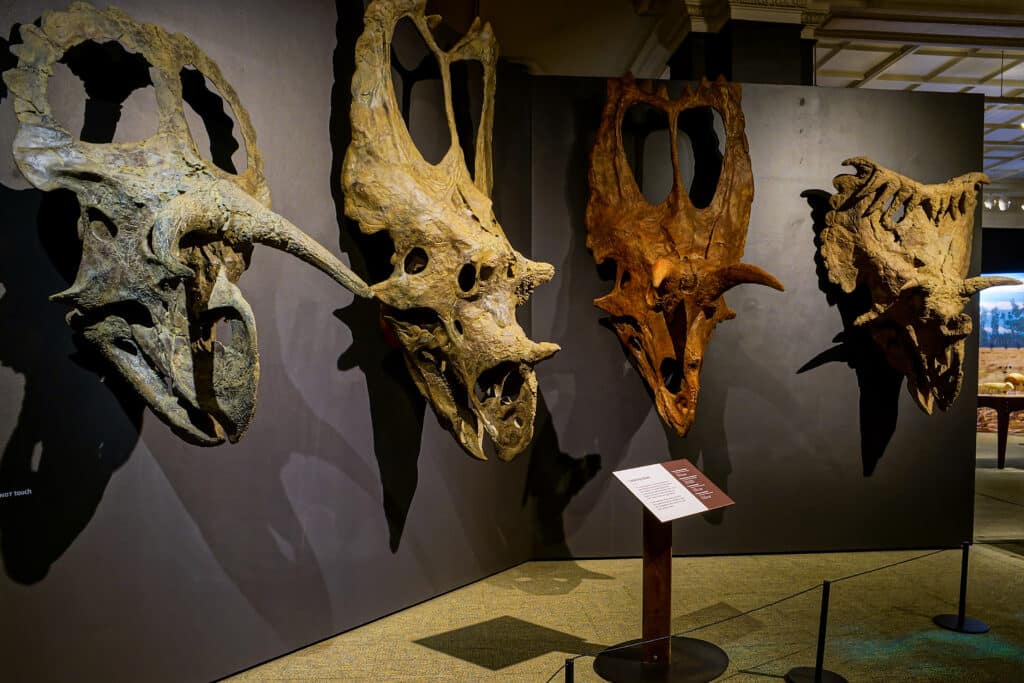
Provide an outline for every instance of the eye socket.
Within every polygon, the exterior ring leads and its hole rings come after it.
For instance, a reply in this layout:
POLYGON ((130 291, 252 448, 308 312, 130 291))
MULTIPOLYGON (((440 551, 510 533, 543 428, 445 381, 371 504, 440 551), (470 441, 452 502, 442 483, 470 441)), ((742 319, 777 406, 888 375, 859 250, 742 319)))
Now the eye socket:
POLYGON ((415 247, 409 251, 404 260, 404 269, 407 274, 417 274, 425 270, 429 262, 429 258, 427 252, 423 249, 419 247, 415 247))
POLYGON ((468 263, 463 265, 458 274, 457 278, 460 289, 464 292, 470 292, 476 284, 477 276, 475 264, 468 263))
POLYGON ((89 229, 91 234, 98 239, 105 242, 113 241, 117 238, 118 230, 116 224, 101 211, 94 207, 88 207, 86 213, 86 217, 89 223, 89 229))

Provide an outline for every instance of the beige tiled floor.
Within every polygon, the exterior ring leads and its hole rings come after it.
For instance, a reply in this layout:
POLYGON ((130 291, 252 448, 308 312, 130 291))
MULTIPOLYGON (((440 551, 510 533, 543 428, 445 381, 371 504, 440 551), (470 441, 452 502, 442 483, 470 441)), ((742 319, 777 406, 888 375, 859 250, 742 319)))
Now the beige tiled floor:
MULTIPOLYGON (((640 634, 640 560, 530 562, 239 675, 237 681, 546 681, 568 656, 587 655, 640 634)), ((979 443, 978 509, 976 527, 987 543, 974 546, 970 575, 969 614, 984 619, 993 629, 988 635, 968 636, 940 630, 930 622, 934 614, 956 611, 960 555, 953 550, 834 584, 825 665, 854 681, 973 681, 989 683, 1024 683, 1024 444, 1022 438, 1011 440, 1010 468, 994 470, 994 443, 979 443)), ((675 558, 673 565, 673 630, 680 631, 738 614, 827 580, 926 554, 920 551, 693 558, 675 558)), ((731 664, 721 681, 762 681, 779 678, 793 666, 813 665, 820 591, 816 590, 779 605, 702 630, 697 635, 724 648, 731 664)), ((575 681, 595 681, 592 656, 577 659, 575 681)))

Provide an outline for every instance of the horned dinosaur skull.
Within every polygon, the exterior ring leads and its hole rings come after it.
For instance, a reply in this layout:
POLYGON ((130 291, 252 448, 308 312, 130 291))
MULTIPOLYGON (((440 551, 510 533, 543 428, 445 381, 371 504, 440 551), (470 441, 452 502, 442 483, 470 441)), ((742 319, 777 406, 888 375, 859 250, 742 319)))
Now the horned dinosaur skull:
POLYGON ((983 173, 970 173, 941 184, 923 185, 861 156, 843 161, 857 172, 834 177, 835 189, 820 237, 820 253, 830 281, 848 295, 860 288, 871 296, 869 305, 853 321, 853 325, 867 330, 893 367, 908 378, 908 391, 921 409, 930 415, 937 404, 943 411, 954 403, 962 385, 965 339, 973 330, 972 318, 962 311, 972 295, 987 287, 1019 283, 1010 277, 968 277, 975 212, 980 185, 990 181, 983 173))
POLYGON ((776 278, 756 266, 741 263, 753 197, 753 180, 740 102, 740 86, 720 79, 714 83, 703 80, 694 92, 688 85, 679 99, 670 99, 664 84, 655 88, 651 81, 638 82, 629 76, 608 81, 606 104, 590 159, 589 178, 590 195, 586 213, 587 244, 599 266, 610 260, 617 266, 613 291, 593 303, 611 315, 609 321, 652 392, 661 417, 681 435, 686 435, 694 420, 699 388, 699 373, 712 332, 718 323, 735 317, 722 294, 740 283, 754 283, 784 289, 776 278), (667 114, 674 167, 672 188, 664 201, 654 206, 645 199, 630 168, 623 142, 622 128, 628 109, 641 102, 667 114), (706 207, 696 208, 685 188, 678 165, 677 126, 681 112, 699 107, 711 107, 722 116, 726 137, 720 177, 715 194, 706 207))
POLYGON ((82 245, 81 263, 73 286, 51 298, 73 306, 67 321, 136 389, 154 412, 184 439, 203 446, 241 439, 251 421, 255 407, 259 368, 255 320, 236 283, 249 264, 253 242, 263 243, 294 254, 358 294, 369 296, 368 287, 324 248, 272 210, 254 131, 246 112, 215 64, 186 37, 136 22, 115 7, 102 11, 84 3, 74 3, 65 11, 45 13, 39 26, 22 25, 23 44, 14 47, 20 63, 4 77, 14 97, 19 126, 13 148, 18 167, 31 184, 41 190, 69 189, 76 194, 81 208, 78 230, 82 245), (53 116, 46 90, 55 63, 71 48, 88 40, 116 42, 147 60, 160 116, 156 134, 138 143, 96 144, 79 140, 53 116), (185 67, 196 69, 213 83, 236 114, 248 155, 248 167, 241 175, 230 174, 201 159, 183 110, 181 74, 185 67), (216 339, 215 324, 224 319, 231 328, 231 342, 216 339))
POLYGON ((491 143, 497 45, 490 27, 476 19, 466 35, 446 53, 439 48, 431 32, 441 17, 425 15, 425 0, 373 0, 365 10, 364 30, 356 45, 356 69, 352 82, 352 139, 344 161, 345 211, 367 235, 387 230, 395 246, 390 277, 372 286, 373 294, 382 302, 384 315, 399 340, 411 376, 444 425, 470 455, 484 460, 483 439, 487 433, 500 460, 510 460, 526 448, 532 437, 538 386, 533 366, 557 352, 557 344, 532 342, 516 321, 516 307, 525 303, 535 287, 553 277, 552 265, 531 261, 512 248, 493 212, 491 199, 492 175, 491 143), (413 23, 439 64, 446 102, 446 115, 452 143, 444 157, 435 166, 425 161, 417 149, 401 116, 391 76, 391 47, 395 25, 407 16, 413 23), (451 98, 451 63, 464 60, 478 60, 483 70, 483 104, 476 142, 474 172, 471 176, 458 140, 451 98))

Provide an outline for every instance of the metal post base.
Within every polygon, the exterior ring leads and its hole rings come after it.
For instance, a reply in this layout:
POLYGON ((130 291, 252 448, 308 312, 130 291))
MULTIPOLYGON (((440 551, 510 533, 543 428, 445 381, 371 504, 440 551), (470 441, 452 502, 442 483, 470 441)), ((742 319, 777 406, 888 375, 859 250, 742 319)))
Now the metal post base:
POLYGON ((729 659, 726 653, 716 645, 702 640, 683 637, 671 637, 671 661, 669 665, 644 663, 644 646, 622 647, 643 641, 635 640, 618 645, 621 649, 599 655, 595 658, 594 670, 602 679, 616 683, 705 683, 719 677, 728 667, 729 659))
POLYGON ((798 667, 790 670, 783 679, 788 683, 848 683, 847 679, 837 673, 823 669, 820 678, 816 677, 816 669, 813 667, 798 667))
POLYGON ((933 617, 933 622, 937 625, 945 629, 967 634, 979 634, 986 633, 991 629, 987 624, 977 619, 970 617, 964 617, 962 627, 959 622, 959 615, 955 614, 944 614, 933 617))

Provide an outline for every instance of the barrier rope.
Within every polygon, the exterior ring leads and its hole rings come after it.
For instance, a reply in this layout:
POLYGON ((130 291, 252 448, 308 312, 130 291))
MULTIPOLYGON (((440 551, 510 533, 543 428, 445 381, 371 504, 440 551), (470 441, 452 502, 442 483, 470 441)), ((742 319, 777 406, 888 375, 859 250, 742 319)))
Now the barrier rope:
MULTIPOLYGON (((666 636, 609 647, 594 654, 579 654, 567 659, 573 661, 586 657, 595 657, 624 649, 628 649, 688 634, 737 619, 791 600, 821 588, 821 583, 743 612, 666 636)), ((832 580, 831 583, 837 583, 877 572, 933 556, 947 551, 950 549, 939 549, 920 555, 851 574, 832 580)), ((564 662, 544 683, 549 683, 565 669, 564 662)))

